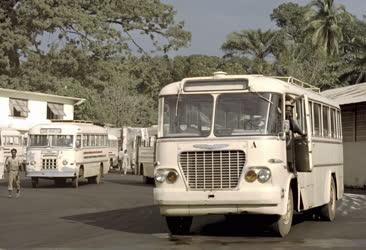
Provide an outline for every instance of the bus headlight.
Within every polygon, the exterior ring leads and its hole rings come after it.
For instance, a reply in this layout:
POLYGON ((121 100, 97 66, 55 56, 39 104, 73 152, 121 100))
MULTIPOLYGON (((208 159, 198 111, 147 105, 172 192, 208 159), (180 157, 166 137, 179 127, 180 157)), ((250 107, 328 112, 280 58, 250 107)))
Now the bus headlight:
POLYGON ((162 169, 158 169, 156 172, 154 178, 155 176, 155 181, 161 183, 163 183, 166 179, 166 170, 162 169))
POLYGON ((261 168, 258 173, 257 176, 257 178, 260 183, 264 183, 266 182, 270 179, 271 175, 271 171, 269 169, 265 168, 261 168))
POLYGON ((157 169, 155 175, 155 181, 161 183, 165 182, 172 184, 176 182, 178 178, 178 174, 176 170, 172 169, 157 169))
POLYGON ((251 183, 255 181, 257 179, 257 175, 255 171, 252 169, 248 171, 247 171, 245 175, 245 179, 246 181, 251 183))
POLYGON ((63 160, 62 164, 64 165, 64 166, 68 164, 68 161, 67 160, 63 160))
POLYGON ((175 183, 178 178, 178 173, 174 170, 170 170, 168 173, 166 178, 167 182, 172 184, 175 183))

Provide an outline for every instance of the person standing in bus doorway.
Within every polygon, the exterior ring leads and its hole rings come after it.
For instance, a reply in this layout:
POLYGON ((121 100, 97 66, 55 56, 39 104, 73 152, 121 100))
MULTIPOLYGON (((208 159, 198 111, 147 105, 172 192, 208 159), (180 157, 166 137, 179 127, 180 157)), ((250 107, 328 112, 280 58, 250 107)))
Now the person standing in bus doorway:
POLYGON ((294 100, 286 100, 285 105, 285 116, 289 123, 289 131, 290 129, 286 142, 287 140, 287 157, 288 165, 293 172, 296 172, 295 161, 296 157, 295 152, 295 146, 294 142, 295 134, 297 134, 302 136, 306 135, 303 132, 296 119, 294 119, 294 100))
POLYGON ((11 157, 7 157, 5 164, 8 175, 8 193, 9 191, 8 197, 12 199, 12 193, 14 184, 15 184, 16 192, 16 197, 17 199, 20 195, 20 177, 19 173, 21 169, 22 165, 22 161, 17 156, 17 150, 13 148, 11 151, 11 157))
POLYGON ((122 166, 123 174, 126 175, 127 173, 128 168, 130 165, 130 159, 126 149, 125 148, 123 155, 123 159, 122 166))

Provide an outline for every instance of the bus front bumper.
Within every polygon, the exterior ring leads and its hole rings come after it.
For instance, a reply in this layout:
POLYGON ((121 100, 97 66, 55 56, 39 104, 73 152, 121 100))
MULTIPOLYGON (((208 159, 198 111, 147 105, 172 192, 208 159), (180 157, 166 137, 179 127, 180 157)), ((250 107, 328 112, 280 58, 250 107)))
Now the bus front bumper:
POLYGON ((65 167, 60 170, 56 169, 51 169, 49 170, 45 169, 39 170, 35 170, 27 166, 26 176, 29 177, 49 178, 56 178, 58 177, 71 178, 76 176, 76 170, 73 168, 67 168, 65 167))
POLYGON ((274 214, 279 215, 284 214, 284 208, 283 204, 285 203, 284 194, 284 190, 278 187, 269 186, 260 188, 238 190, 232 191, 189 191, 178 189, 154 188, 154 202, 159 205, 161 214, 167 216, 191 216, 198 215, 221 214, 239 214, 244 213, 267 214, 274 214))

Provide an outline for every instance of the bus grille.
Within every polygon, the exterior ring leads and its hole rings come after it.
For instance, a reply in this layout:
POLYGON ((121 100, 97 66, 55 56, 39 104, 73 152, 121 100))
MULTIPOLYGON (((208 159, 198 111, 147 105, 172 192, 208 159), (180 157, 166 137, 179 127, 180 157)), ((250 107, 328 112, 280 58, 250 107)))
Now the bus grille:
POLYGON ((56 169, 57 167, 57 159, 55 158, 46 158, 42 159, 42 168, 45 169, 56 169))
POLYGON ((246 160, 245 152, 241 150, 227 150, 225 151, 205 151, 183 152, 179 154, 179 162, 190 189, 201 190, 211 190, 232 189, 237 187, 240 176, 246 160))

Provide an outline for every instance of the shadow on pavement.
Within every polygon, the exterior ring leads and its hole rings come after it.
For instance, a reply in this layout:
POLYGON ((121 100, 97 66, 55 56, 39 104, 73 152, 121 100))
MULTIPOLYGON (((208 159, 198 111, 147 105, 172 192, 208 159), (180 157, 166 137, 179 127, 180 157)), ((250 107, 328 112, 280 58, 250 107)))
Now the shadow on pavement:
POLYGON ((126 209, 113 210, 109 211, 95 213, 91 213, 72 216, 63 217, 63 219, 74 221, 111 230, 115 230, 133 233, 146 234, 167 233, 168 231, 167 227, 166 227, 164 218, 160 215, 158 206, 145 206, 143 207, 138 207, 126 209))
POLYGON ((150 187, 153 187, 153 185, 150 185, 143 183, 142 177, 138 179, 126 179, 122 177, 123 178, 117 179, 106 179, 103 181, 116 184, 132 186, 150 187))
MULTIPOLYGON (((165 219, 160 215, 158 206, 144 206, 134 208, 114 210, 95 213, 82 214, 73 216, 63 217, 62 219, 69 220, 107 229, 140 234, 155 234, 168 233, 169 231, 166 225, 165 219)), ((273 218, 260 216, 247 215, 239 216, 231 216, 225 219, 225 216, 204 216, 194 217, 190 235, 214 236, 219 237, 234 237, 238 236, 243 237, 274 237, 270 227, 273 218)), ((301 223, 306 219, 301 215, 294 215, 294 220, 293 225, 301 223)))

